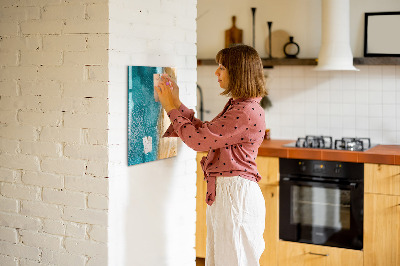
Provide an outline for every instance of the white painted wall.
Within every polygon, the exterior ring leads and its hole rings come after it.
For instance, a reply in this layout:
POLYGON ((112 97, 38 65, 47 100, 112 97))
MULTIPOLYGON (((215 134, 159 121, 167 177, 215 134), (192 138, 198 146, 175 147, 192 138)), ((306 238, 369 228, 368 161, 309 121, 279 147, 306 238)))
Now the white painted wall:
POLYGON ((107 92, 108 62, 108 8, 104 1, 75 1, 68 3, 61 1, 6 1, 0 1, 0 191, 0 265, 106 265, 107 255, 108 188, 107 169, 108 161, 107 118, 108 107, 107 92))
POLYGON ((110 22, 109 85, 109 155, 110 194, 109 237, 109 265, 174 265, 195 265, 195 220, 196 168, 195 153, 178 140, 178 157, 127 167, 127 65, 149 66, 176 66, 182 101, 189 107, 193 108, 196 104, 196 0, 166 0, 134 1, 110 0, 110 22))
MULTIPOLYGON (((361 72, 338 71, 334 72, 314 72, 311 66, 277 66, 272 69, 266 69, 267 83, 273 107, 266 112, 266 122, 271 131, 272 139, 292 139, 309 134, 320 134, 331 135, 335 138, 348 137, 371 137, 372 142, 384 144, 400 144, 400 66, 357 66, 361 72)), ((223 47, 224 43, 223 31, 230 27, 230 18, 234 13, 238 18, 238 27, 247 31, 245 42, 251 45, 251 6, 257 7, 256 18, 274 21, 274 25, 282 25, 282 29, 292 32, 301 47, 300 57, 317 57, 320 45, 320 1, 229 1, 229 6, 227 1, 200 1, 198 7, 198 58, 214 58, 217 51, 223 47), (247 23, 240 25, 241 17, 246 18, 247 23)), ((400 10, 400 2, 391 0, 379 1, 350 0, 351 16, 350 25, 351 46, 355 57, 363 57, 364 12, 392 11, 400 10)), ((198 83, 204 91, 204 109, 211 112, 205 115, 205 120, 211 120, 223 108, 227 98, 219 95, 220 89, 214 75, 216 66, 199 66, 198 71, 198 83)), ((258 27, 265 27, 257 32, 266 35, 256 41, 256 48, 262 56, 266 56, 263 43, 267 37, 265 22, 261 21, 258 27)))

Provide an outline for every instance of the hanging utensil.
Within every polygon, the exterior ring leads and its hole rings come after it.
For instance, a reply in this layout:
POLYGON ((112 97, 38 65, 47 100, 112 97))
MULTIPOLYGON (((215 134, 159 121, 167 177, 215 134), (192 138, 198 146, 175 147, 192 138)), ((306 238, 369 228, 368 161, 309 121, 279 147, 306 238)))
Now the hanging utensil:
POLYGON ((252 12, 253 22, 253 48, 255 48, 255 14, 256 8, 252 7, 254 8, 251 8, 252 12))

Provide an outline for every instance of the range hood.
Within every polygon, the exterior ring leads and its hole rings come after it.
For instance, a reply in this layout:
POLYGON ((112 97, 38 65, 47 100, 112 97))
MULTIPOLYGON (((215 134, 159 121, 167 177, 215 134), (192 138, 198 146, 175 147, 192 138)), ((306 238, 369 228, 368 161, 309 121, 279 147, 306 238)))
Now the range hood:
POLYGON ((349 0, 322 0, 322 32, 321 36, 322 40, 321 47, 318 58, 318 65, 313 69, 319 71, 342 70, 360 71, 353 66, 353 57, 350 45, 350 5, 349 0))

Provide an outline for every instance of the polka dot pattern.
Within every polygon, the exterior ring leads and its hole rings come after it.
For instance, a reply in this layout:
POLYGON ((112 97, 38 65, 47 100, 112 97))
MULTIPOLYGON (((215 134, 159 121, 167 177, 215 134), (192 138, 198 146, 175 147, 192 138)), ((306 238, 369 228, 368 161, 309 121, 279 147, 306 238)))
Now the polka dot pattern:
POLYGON ((252 98, 250 99, 230 99, 220 114, 219 114, 210 122, 203 122, 194 117, 194 111, 189 109, 182 104, 178 110, 174 109, 169 112, 168 116, 172 122, 171 126, 167 130, 163 137, 174 137, 179 136, 187 146, 197 151, 209 151, 208 155, 202 159, 201 164, 207 183, 207 189, 206 202, 210 205, 215 201, 215 180, 220 176, 239 176, 257 182, 261 179, 256 167, 255 158, 257 157, 258 149, 264 139, 265 125, 264 111, 259 104, 262 98, 252 98))

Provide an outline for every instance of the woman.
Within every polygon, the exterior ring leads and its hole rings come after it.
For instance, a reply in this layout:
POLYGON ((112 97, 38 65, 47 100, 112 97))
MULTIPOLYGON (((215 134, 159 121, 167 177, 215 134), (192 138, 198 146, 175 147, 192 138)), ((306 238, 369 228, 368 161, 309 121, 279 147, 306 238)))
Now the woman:
POLYGON ((166 79, 156 88, 161 104, 167 112, 172 124, 165 134, 166 137, 179 136, 187 146, 197 151, 208 151, 207 157, 203 157, 201 163, 207 183, 207 190, 206 201, 208 205, 206 213, 207 231, 206 265, 229 266, 259 265, 259 259, 265 247, 263 236, 265 221, 265 201, 257 183, 261 178, 258 172, 255 161, 259 147, 263 140, 265 132, 265 124, 264 111, 259 104, 261 99, 266 93, 262 63, 258 53, 251 47, 244 45, 239 45, 219 51, 216 57, 216 61, 219 65, 215 73, 218 78, 219 85, 223 90, 222 95, 226 95, 231 97, 220 114, 215 117, 211 122, 203 122, 198 119, 194 118, 194 111, 189 109, 180 102, 178 94, 178 87, 170 79, 166 79))

